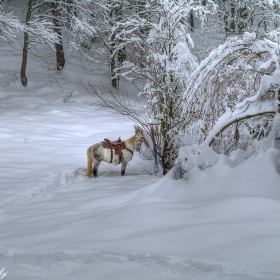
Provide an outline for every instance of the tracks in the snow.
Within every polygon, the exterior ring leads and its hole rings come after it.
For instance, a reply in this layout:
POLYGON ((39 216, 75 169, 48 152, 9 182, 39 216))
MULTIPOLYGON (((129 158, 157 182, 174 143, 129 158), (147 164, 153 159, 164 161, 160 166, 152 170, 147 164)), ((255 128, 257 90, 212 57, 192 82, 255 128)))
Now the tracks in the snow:
POLYGON ((53 170, 32 178, 31 183, 33 183, 33 186, 23 191, 18 192, 11 196, 1 201, 0 202, 0 222, 1 220, 1 216, 5 215, 5 213, 12 209, 13 206, 23 203, 26 201, 35 199, 36 198, 43 198, 51 195, 57 191, 63 186, 80 181, 85 180, 85 177, 81 176, 85 173, 85 169, 80 168, 73 171, 53 170))

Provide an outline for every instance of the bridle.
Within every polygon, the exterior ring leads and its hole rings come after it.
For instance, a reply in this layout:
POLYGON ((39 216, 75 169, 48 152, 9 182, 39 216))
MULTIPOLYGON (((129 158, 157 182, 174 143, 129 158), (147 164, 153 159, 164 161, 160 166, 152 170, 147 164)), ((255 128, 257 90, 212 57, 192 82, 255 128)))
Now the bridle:
POLYGON ((140 147, 143 141, 143 136, 141 136, 141 138, 135 141, 137 147, 139 144, 139 148, 140 147), (139 143, 140 141, 140 145, 139 143))

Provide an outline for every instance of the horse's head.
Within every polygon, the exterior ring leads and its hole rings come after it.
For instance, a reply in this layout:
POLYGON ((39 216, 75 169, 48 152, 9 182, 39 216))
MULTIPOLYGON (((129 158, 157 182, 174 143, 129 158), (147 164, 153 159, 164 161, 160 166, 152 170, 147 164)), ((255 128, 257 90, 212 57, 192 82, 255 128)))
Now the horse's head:
POLYGON ((139 127, 135 126, 135 150, 139 152, 140 150, 141 145, 144 139, 144 137, 142 131, 139 127))

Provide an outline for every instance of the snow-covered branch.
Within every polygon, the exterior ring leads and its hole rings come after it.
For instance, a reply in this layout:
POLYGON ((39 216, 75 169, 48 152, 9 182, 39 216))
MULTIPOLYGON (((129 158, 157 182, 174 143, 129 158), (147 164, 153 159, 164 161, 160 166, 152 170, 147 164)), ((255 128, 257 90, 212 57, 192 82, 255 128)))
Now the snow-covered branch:
MULTIPOLYGON (((199 102, 199 99, 206 103, 209 93, 209 98, 214 96, 216 92, 211 93, 212 88, 207 92, 200 91, 200 87, 204 89, 205 83, 213 83, 213 79, 208 79, 211 74, 219 74, 219 67, 223 72, 227 71, 227 65, 230 69, 230 73, 234 78, 237 72, 240 71, 240 65, 245 64, 246 68, 242 68, 244 72, 255 70, 261 76, 257 85, 258 89, 254 92, 252 91, 251 96, 244 97, 231 108, 229 107, 223 112, 222 102, 220 103, 221 109, 212 113, 214 125, 208 130, 204 129, 207 124, 207 118, 201 126, 202 119, 198 117, 197 124, 201 129, 206 137, 200 145, 195 145, 183 148, 179 154, 174 171, 177 178, 181 177, 183 173, 187 172, 197 164, 193 163, 199 161, 199 166, 206 168, 210 158, 215 159, 213 152, 209 152, 209 146, 215 146, 214 149, 218 152, 227 154, 236 149, 241 149, 243 144, 243 151, 247 148, 249 143, 252 151, 253 147, 261 147, 265 150, 272 146, 276 138, 280 137, 280 71, 279 67, 280 57, 278 45, 266 39, 262 40, 257 40, 253 34, 247 34, 241 38, 235 38, 236 43, 229 42, 229 45, 225 44, 210 54, 209 58, 202 62, 198 69, 191 78, 195 80, 190 87, 190 91, 185 94, 190 98, 186 100, 192 102, 194 97, 199 102), (194 93, 201 94, 200 99, 194 96, 194 93), (224 61, 231 62, 225 65, 224 61), (255 57, 259 58, 254 63, 255 57), (242 130, 243 135, 240 135, 240 130, 242 130), (209 159, 204 159, 205 155, 209 159)), ((203 102, 200 102, 201 107, 197 115, 217 108, 208 102, 206 107, 203 102)), ((190 112, 188 108, 195 109, 194 104, 186 104, 189 106, 185 112, 195 115, 195 112, 190 112)), ((233 88, 238 86, 238 80, 235 79, 235 84, 231 85, 233 88)), ((222 95, 220 98, 225 99, 230 92, 226 90, 226 96, 222 95)), ((242 75, 241 81, 249 76, 242 75)), ((221 83, 225 82, 222 75, 221 78, 221 83)), ((210 166, 216 163, 210 160, 210 166)), ((216 102, 220 99, 218 99, 211 102, 216 102)), ((247 81, 249 85, 251 81, 247 81)))
POLYGON ((52 23, 48 21, 39 19, 40 18, 34 18, 33 20, 29 21, 29 25, 25 26, 24 31, 28 33, 31 37, 32 36, 31 40, 33 40, 37 42, 38 43, 45 44, 49 46, 53 49, 54 49, 54 44, 56 43, 60 43, 59 39, 60 39, 58 35, 52 31, 54 27, 52 23))
POLYGON ((277 44, 267 39, 258 40, 255 33, 246 33, 242 36, 229 38, 226 43, 213 50, 207 58, 201 62, 198 68, 194 71, 189 80, 187 88, 184 96, 185 102, 183 113, 187 124, 202 120, 204 121, 204 125, 203 129, 207 135, 218 119, 228 108, 233 110, 238 103, 243 104, 247 98, 252 101, 259 88, 263 74, 272 75, 273 71, 279 67, 279 52, 277 44))
MULTIPOLYGON (((10 42, 15 43, 15 39, 18 33, 18 32, 23 31, 24 27, 23 26, 17 18, 11 13, 5 13, 1 8, 0 10, 0 41, 4 42, 12 43, 10 42)), ((1 46, 0 51, 0 55, 4 55, 2 54, 6 52, 1 46)))

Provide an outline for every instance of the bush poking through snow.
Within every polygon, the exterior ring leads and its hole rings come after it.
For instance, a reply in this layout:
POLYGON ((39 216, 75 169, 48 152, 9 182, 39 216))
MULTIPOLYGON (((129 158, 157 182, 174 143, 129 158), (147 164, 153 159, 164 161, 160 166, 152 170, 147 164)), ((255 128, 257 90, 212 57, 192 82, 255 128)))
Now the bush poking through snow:
POLYGON ((182 178, 183 176, 186 180, 187 178, 187 172, 194 168, 196 168, 202 171, 203 171, 207 168, 214 166, 219 160, 219 155, 215 152, 209 147, 205 147, 202 149, 197 145, 193 145, 191 146, 182 147, 179 151, 179 154, 177 159, 176 160, 174 170, 174 174, 176 179, 182 178))

